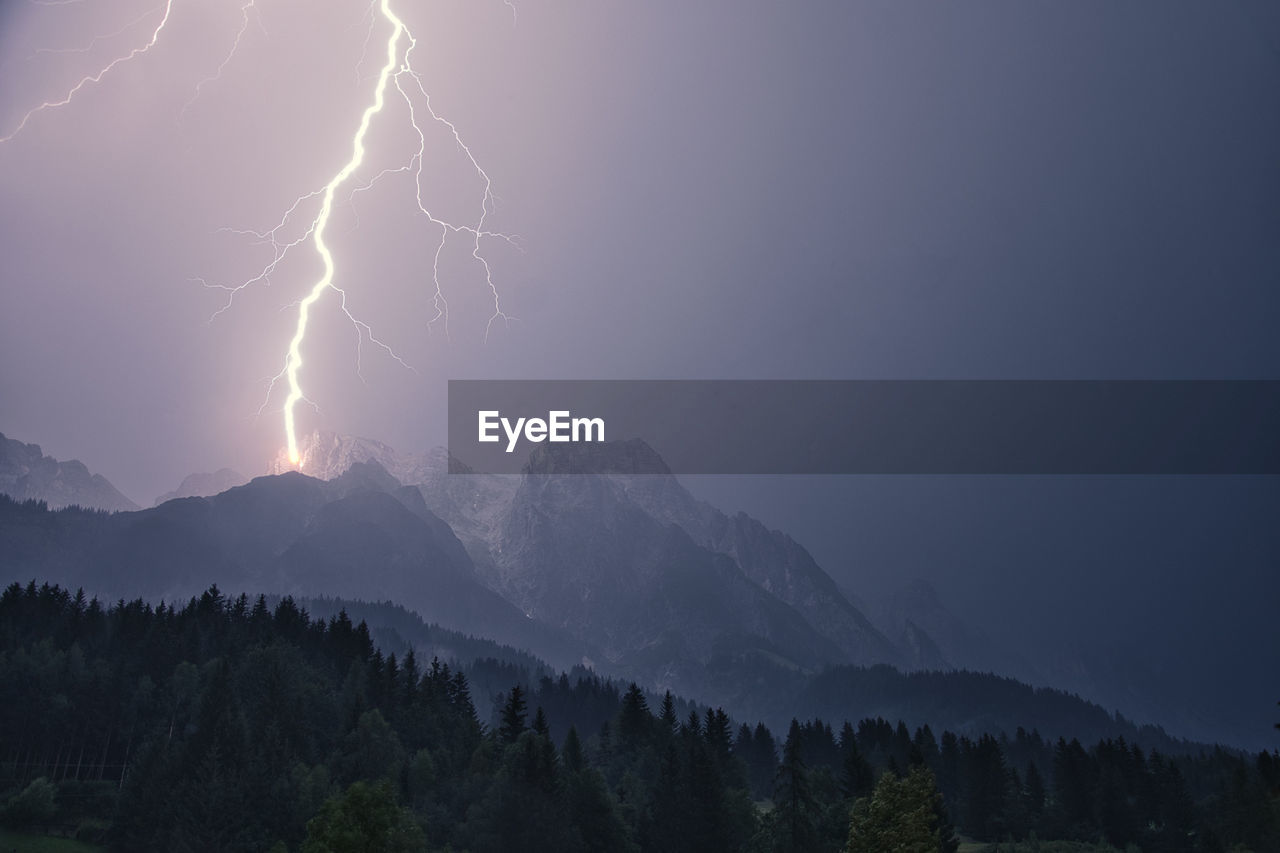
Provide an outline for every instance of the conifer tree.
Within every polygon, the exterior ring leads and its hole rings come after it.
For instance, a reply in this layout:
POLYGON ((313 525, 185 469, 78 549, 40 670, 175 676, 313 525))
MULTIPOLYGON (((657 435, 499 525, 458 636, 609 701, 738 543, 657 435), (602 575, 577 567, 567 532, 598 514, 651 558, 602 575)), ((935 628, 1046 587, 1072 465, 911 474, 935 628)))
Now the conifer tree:
POLYGON ((515 684, 501 710, 500 724, 497 734, 499 742, 503 744, 513 744, 525 730, 525 724, 527 704, 524 698, 524 692, 520 685, 515 684))
POLYGON ((663 731, 673 734, 677 731, 679 723, 678 717, 675 710, 674 699, 670 691, 668 689, 664 694, 660 710, 659 718, 663 731))
POLYGON ((874 772, 870 764, 861 753, 857 745, 856 738, 847 738, 847 746, 843 746, 844 755, 840 780, 841 790, 847 799, 853 800, 871 795, 875 782, 874 772))
POLYGON ((539 705, 536 710, 534 720, 531 727, 532 731, 541 736, 545 737, 549 737, 550 733, 549 725, 542 707, 539 705))
POLYGON ((815 849, 818 843, 816 824, 818 808, 810 790, 807 768, 800 754, 801 742, 800 725, 793 718, 775 780, 773 825, 774 829, 774 850, 778 853, 798 853, 815 849))

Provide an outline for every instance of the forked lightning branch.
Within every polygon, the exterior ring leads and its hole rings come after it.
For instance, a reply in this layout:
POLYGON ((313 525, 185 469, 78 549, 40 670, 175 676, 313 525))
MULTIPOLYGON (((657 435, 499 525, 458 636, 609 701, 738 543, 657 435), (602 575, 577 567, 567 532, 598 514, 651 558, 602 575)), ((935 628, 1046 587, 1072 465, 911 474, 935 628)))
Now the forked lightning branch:
MULTIPOLYGON (((296 312, 293 330, 284 349, 283 364, 269 382, 260 415, 270 406, 280 385, 287 389, 281 410, 288 458, 295 467, 302 464, 295 414, 299 402, 315 403, 303 392, 304 355, 316 342, 308 339, 312 308, 330 292, 356 334, 356 371, 360 373, 361 348, 368 342, 403 366, 410 366, 350 308, 346 286, 356 277, 341 269, 325 237, 335 207, 391 175, 401 175, 413 181, 415 211, 437 235, 429 288, 436 315, 427 319, 427 326, 440 322, 448 335, 448 304, 440 273, 441 256, 450 237, 463 240, 493 306, 485 328, 486 341, 495 324, 513 319, 504 310, 485 249, 492 240, 514 246, 514 237, 491 229, 488 222, 494 206, 493 184, 454 124, 434 109, 425 82, 412 60, 419 43, 405 21, 393 10, 391 0, 370 0, 366 16, 369 24, 366 48, 380 25, 387 30, 383 62, 351 136, 349 158, 318 188, 298 196, 268 230, 225 229, 270 247, 270 260, 249 277, 232 284, 193 279, 226 295, 214 318, 231 309, 238 295, 250 286, 270 284, 294 250, 308 242, 323 271, 290 306, 296 312), (427 140, 424 125, 428 120, 442 127, 447 139, 451 139, 477 184, 473 215, 462 221, 447 219, 435 212, 423 190, 427 140), (417 141, 417 148, 406 161, 376 168, 366 147, 376 120, 387 118, 389 97, 404 102, 400 112, 417 141)), ((144 61, 175 15, 176 0, 164 0, 144 42, 83 76, 61 96, 33 106, 0 141, 6 143, 25 131, 39 114, 63 108, 107 82, 113 70, 124 63, 144 61)), ((187 110, 231 62, 239 48, 258 0, 238 0, 241 24, 229 51, 212 75, 195 84, 192 97, 182 109, 187 110)))

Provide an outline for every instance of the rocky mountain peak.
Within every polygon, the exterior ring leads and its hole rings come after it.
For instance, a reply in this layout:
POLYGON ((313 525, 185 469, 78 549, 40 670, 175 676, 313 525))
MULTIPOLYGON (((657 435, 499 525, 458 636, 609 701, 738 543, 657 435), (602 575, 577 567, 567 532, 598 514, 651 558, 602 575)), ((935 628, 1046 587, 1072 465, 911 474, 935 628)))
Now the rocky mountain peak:
POLYGON ((290 464, 287 451, 282 448, 268 465, 268 474, 277 474, 295 470, 322 480, 332 480, 338 478, 358 463, 375 462, 399 483, 416 484, 431 480, 436 473, 447 470, 447 453, 442 447, 423 453, 403 453, 382 442, 363 437, 344 435, 327 431, 316 430, 299 441, 300 466, 290 464))
POLYGON ((138 505, 125 496, 100 474, 94 474, 79 460, 61 461, 43 454, 40 446, 8 438, 0 433, 0 492, 19 500, 35 499, 44 501, 53 509, 76 505, 88 508, 112 511, 127 511, 139 509, 138 505))

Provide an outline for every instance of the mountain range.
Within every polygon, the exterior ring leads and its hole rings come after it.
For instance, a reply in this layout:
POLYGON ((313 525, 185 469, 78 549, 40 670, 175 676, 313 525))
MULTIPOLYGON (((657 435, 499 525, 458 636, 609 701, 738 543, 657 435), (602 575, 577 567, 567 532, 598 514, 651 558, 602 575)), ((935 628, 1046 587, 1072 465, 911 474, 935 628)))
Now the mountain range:
POLYGON ((196 473, 186 476, 176 489, 165 493, 156 498, 153 505, 158 506, 170 500, 187 497, 201 497, 215 495, 234 487, 245 484, 249 479, 238 472, 228 468, 223 468, 211 473, 196 473))
MULTIPOLYGON (((953 615, 926 581, 910 581, 896 593, 870 605, 836 583, 801 544, 744 513, 728 514, 691 495, 643 441, 607 444, 605 474, 584 474, 572 448, 547 446, 534 453, 524 475, 450 474, 446 450, 405 455, 378 441, 317 432, 303 440, 301 472, 278 457, 267 475, 242 484, 236 472, 194 475, 151 510, 86 499, 118 491, 77 463, 61 463, 40 455, 38 447, 7 441, 48 470, 83 471, 84 477, 63 476, 60 492, 32 487, 59 481, 54 477, 1 480, 0 490, 20 500, 0 504, 0 578, 19 581, 46 578, 107 597, 185 598, 216 582, 223 589, 394 602, 443 627, 524 649, 561 670, 582 664, 603 673, 786 722, 789 712, 777 693, 813 691, 827 673, 887 664, 901 671, 992 671, 1038 685, 1054 684, 1055 672, 1000 647, 953 615), (27 500, 119 511, 112 514, 76 509, 55 513, 27 500)), ((1099 671, 1068 658, 1056 670, 1078 675, 1055 686, 1097 685, 1099 671)))
POLYGON ((56 509, 69 506, 76 506, 114 511, 137 510, 138 506, 120 492, 102 475, 90 473, 86 466, 78 460, 60 461, 45 455, 39 445, 23 443, 0 434, 0 492, 21 500, 32 499, 44 501, 49 507, 56 509))

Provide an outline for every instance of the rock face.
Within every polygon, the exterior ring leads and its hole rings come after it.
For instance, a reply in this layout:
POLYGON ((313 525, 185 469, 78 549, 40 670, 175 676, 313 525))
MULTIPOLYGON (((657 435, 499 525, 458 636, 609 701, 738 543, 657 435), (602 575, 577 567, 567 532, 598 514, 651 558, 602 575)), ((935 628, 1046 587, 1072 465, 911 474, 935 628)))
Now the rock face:
MULTIPOLYGON (((301 471, 324 479, 355 462, 375 461, 399 481, 417 486, 427 509, 447 522, 468 552, 478 575, 489 587, 538 622, 573 636, 595 661, 654 684, 688 687, 705 682, 707 667, 729 667, 760 659, 798 671, 831 663, 903 663, 909 658, 876 629, 797 542, 745 515, 729 516, 690 495, 651 448, 637 440, 579 447, 544 446, 533 452, 524 475, 448 474, 448 454, 442 448, 423 454, 402 454, 380 442, 316 432, 301 442, 301 471)), ((288 467, 282 455, 273 470, 288 467)))
POLYGON ((536 619, 570 633, 599 650, 612 665, 685 687, 702 680, 702 670, 721 657, 772 655, 787 666, 809 669, 844 659, 838 647, 813 629, 798 612, 750 580, 732 558, 697 545, 680 527, 657 520, 628 500, 625 491, 611 478, 592 475, 526 476, 515 495, 501 527, 490 580, 497 590, 536 619))
POLYGON ((375 462, 402 484, 415 484, 424 482, 437 471, 447 471, 447 455, 443 449, 417 454, 404 454, 376 440, 317 430, 299 440, 300 465, 290 465, 286 451, 282 449, 268 465, 267 474, 281 474, 295 470, 312 477, 326 481, 338 478, 356 463, 375 462))
POLYGON ((730 516, 689 494, 674 477, 638 477, 625 479, 628 497, 652 516, 681 527, 697 544, 734 559, 748 578, 801 613, 816 630, 840 647, 848 662, 864 665, 880 663, 906 664, 906 658, 845 595, 803 546, 781 531, 773 530, 743 512, 730 516))
POLYGON ((188 497, 206 497, 218 494, 248 482, 248 478, 229 468, 224 468, 212 473, 196 473, 186 476, 177 488, 156 498, 153 505, 157 506, 170 500, 188 497))
POLYGON ((1043 683, 1043 675, 1014 651, 1002 648, 983 633, 957 617, 946 607, 935 588, 925 580, 917 578, 909 581, 883 599, 872 615, 880 629, 899 644, 909 655, 909 668, 934 670, 959 669, 981 672, 996 672, 1036 683, 1043 683))
POLYGON ((235 472, 193 475, 153 509, 131 512, 52 511, 24 500, 38 498, 51 505, 128 511, 134 504, 79 462, 58 462, 31 445, 0 437, 0 491, 19 499, 0 498, 0 582, 46 579, 104 597, 182 600, 216 583, 224 590, 393 601, 442 626, 528 650, 561 669, 584 662, 604 672, 785 724, 798 706, 836 717, 867 698, 832 681, 880 696, 884 666, 856 670, 841 664, 892 664, 904 670, 971 670, 996 672, 1034 684, 1067 688, 1190 732, 1211 731, 1193 709, 1177 713, 1164 698, 1178 674, 1065 648, 1057 657, 1040 653, 1033 667, 1018 649, 1002 647, 952 614, 930 584, 916 580, 869 606, 835 584, 800 543, 744 514, 728 515, 690 494, 649 447, 637 441, 590 447, 584 456, 562 446, 539 448, 523 475, 449 474, 446 450, 404 455, 379 442, 315 432, 303 442, 305 474, 292 470, 239 485, 235 472))
POLYGON ((78 460, 62 461, 44 455, 37 444, 25 444, 0 434, 0 492, 19 500, 35 499, 44 501, 53 509, 69 506, 78 506, 115 512, 138 509, 137 505, 121 493, 104 476, 90 473, 86 466, 78 460))
POLYGON ((649 446, 637 440, 579 447, 543 446, 534 452, 523 475, 449 474, 447 450, 408 455, 370 439, 314 431, 300 442, 300 472, 281 454, 270 466, 275 474, 248 483, 231 471, 189 477, 155 507, 94 539, 95 565, 138 582, 137 592, 188 594, 207 577, 227 587, 395 600, 442 624, 512 642, 558 660, 585 658, 609 671, 711 699, 717 682, 727 690, 768 668, 802 674, 833 664, 908 664, 939 656, 924 631, 891 640, 878 631, 798 542, 744 514, 730 516, 690 495, 649 446))
POLYGON ((730 517, 688 493, 653 450, 638 440, 579 448, 547 446, 533 452, 523 477, 488 475, 441 475, 442 466, 420 488, 428 505, 457 531, 489 585, 530 614, 595 646, 612 663, 673 687, 694 681, 696 669, 765 657, 783 667, 802 669, 838 662, 866 664, 902 661, 906 657, 866 619, 800 545, 743 514, 730 517))
MULTIPOLYGON (((646 520, 644 535, 673 526, 696 548, 729 560, 738 575, 799 614, 812 630, 839 649, 839 661, 861 664, 906 663, 910 659, 866 618, 800 544, 743 513, 730 516, 691 495, 674 477, 660 457, 642 441, 634 440, 571 448, 547 445, 532 453, 524 476, 434 474, 421 488, 429 506, 451 524, 492 586, 529 610, 535 603, 523 599, 552 567, 541 564, 544 549, 555 548, 559 564, 575 561, 624 566, 637 559, 626 538, 642 534, 640 520, 625 532, 591 513, 646 520), (620 553, 611 555, 583 553, 594 542, 611 539, 620 553), (606 473, 583 475, 584 470, 606 473)), ((436 465, 445 465, 443 452, 436 465)))

